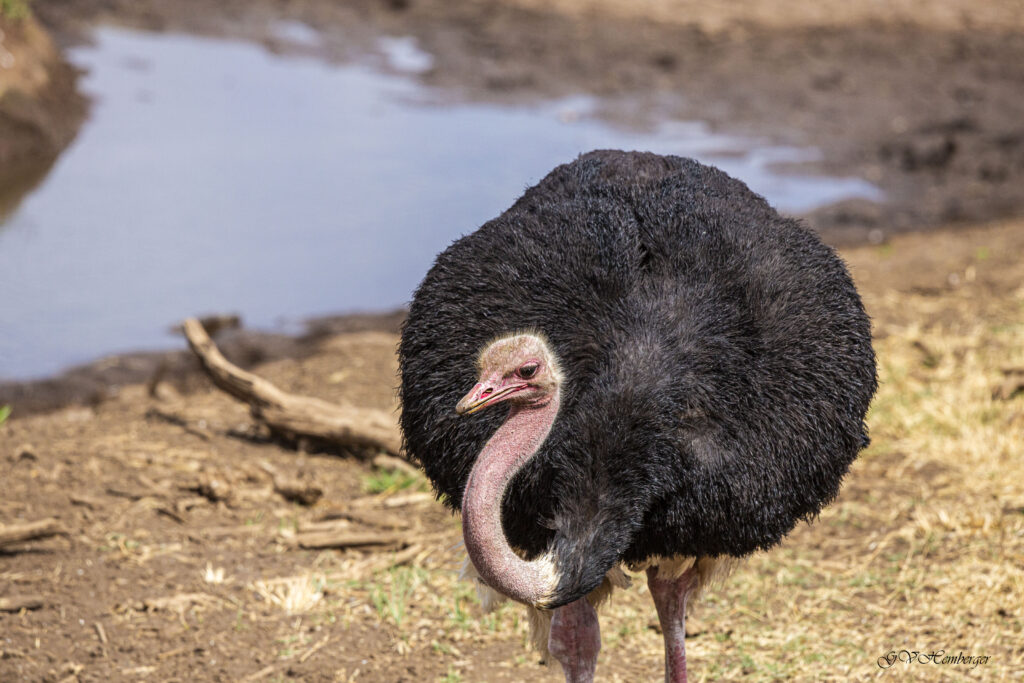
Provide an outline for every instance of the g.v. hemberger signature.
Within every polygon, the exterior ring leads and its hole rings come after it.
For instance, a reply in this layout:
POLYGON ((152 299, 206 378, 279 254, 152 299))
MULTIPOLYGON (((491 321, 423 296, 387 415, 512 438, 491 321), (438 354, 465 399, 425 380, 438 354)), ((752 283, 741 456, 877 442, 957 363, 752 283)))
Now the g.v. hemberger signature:
POLYGON ((929 652, 921 651, 913 651, 904 649, 899 651, 893 650, 878 659, 878 666, 883 669, 887 669, 899 662, 906 664, 916 663, 921 664, 956 665, 964 665, 973 669, 980 665, 987 664, 991 657, 987 655, 966 655, 961 651, 956 654, 947 654, 947 650, 934 650, 929 652))

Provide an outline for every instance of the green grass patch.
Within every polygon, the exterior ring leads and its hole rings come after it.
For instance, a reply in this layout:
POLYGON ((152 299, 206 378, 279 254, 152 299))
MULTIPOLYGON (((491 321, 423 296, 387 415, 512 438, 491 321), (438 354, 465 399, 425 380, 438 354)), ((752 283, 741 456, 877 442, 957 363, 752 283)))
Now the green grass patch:
POLYGON ((425 480, 419 476, 395 470, 378 470, 364 478, 363 487, 366 492, 373 494, 392 493, 398 491, 410 489, 417 490, 427 490, 425 480))
POLYGON ((0 426, 7 420, 10 415, 12 411, 11 407, 9 405, 0 406, 0 426))
POLYGON ((389 621, 400 627, 408 612, 409 601, 417 587, 427 579, 427 572, 421 568, 407 567, 397 567, 386 572, 389 578, 386 582, 375 584, 370 593, 370 598, 378 614, 382 620, 389 621))
POLYGON ((0 17, 11 19, 24 19, 30 15, 29 0, 0 0, 0 17))
POLYGON ((463 677, 459 672, 452 668, 447 673, 447 674, 439 679, 443 683, 460 683, 463 681, 463 677))

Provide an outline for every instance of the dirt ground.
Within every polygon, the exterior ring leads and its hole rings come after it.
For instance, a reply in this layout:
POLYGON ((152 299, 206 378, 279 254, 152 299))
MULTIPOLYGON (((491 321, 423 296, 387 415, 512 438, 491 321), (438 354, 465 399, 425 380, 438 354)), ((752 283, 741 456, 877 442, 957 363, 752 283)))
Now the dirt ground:
MULTIPOLYGON (((561 679, 525 648, 525 621, 513 605, 483 618, 471 588, 454 577, 461 559, 458 524, 433 499, 421 478, 375 468, 354 454, 309 453, 266 439, 241 405, 207 387, 183 396, 165 384, 150 392, 140 384, 98 405, 8 421, 0 427, 0 522, 11 525, 55 517, 66 534, 0 549, 0 599, 33 598, 31 609, 0 613, 0 680, 171 680, 508 681, 561 679), (365 533, 385 545, 343 550, 302 548, 301 540, 321 531, 365 533), (274 480, 293 479, 323 489, 323 498, 309 507, 275 494, 274 480)), ((814 525, 801 525, 780 548, 755 555, 691 610, 688 647, 695 680, 840 680, 895 677, 925 680, 1020 680, 1024 666, 1024 397, 993 399, 1006 367, 1024 368, 1024 221, 1009 221, 966 230, 910 235, 844 252, 874 320, 882 386, 869 419, 874 444, 856 463, 839 498, 814 525), (879 667, 887 653, 904 649, 990 657, 984 664, 879 667)), ((258 372, 293 392, 395 410, 395 334, 373 331, 324 336, 311 356, 259 365, 258 372)), ((640 576, 632 589, 618 594, 603 616, 604 648, 599 667, 601 680, 640 681, 658 678, 662 646, 640 576)))
MULTIPOLYGON (((852 202, 810 217, 843 251, 874 321, 881 385, 869 419, 873 444, 854 465, 838 501, 772 551, 751 557, 691 609, 687 646, 693 680, 1023 680, 1024 657, 1024 393, 993 397, 1024 371, 1024 219, 1024 183, 1024 15, 1019 2, 799 2, 761 0, 750 3, 600 0, 372 1, 226 0, 214 14, 200 1, 36 0, 36 13, 64 44, 82 38, 82 28, 96 21, 260 39, 277 50, 267 22, 288 16, 325 30, 327 59, 352 59, 370 49, 378 35, 415 35, 437 64, 423 79, 456 97, 502 101, 591 92, 609 97, 606 115, 634 126, 664 116, 705 118, 722 128, 823 147, 825 169, 860 174, 885 187, 893 201, 883 206, 852 202), (944 655, 908 664, 898 659, 902 650, 944 655), (985 660, 943 665, 940 657, 960 653, 985 660), (870 230, 884 243, 863 245, 870 230)), ((198 379, 185 356, 114 358, 51 388, 8 387, 14 417, 0 424, 0 534, 16 525, 54 518, 62 534, 0 547, 0 681, 560 681, 526 646, 526 622, 514 605, 484 616, 470 587, 455 578, 462 556, 458 523, 442 510, 420 477, 370 464, 366 453, 332 453, 270 440, 241 406, 198 379), (311 505, 284 498, 282 480, 323 492, 311 505), (360 548, 313 548, 317 534, 363 538, 360 548)), ((290 391, 395 411, 395 316, 324 322, 302 340, 220 337, 232 357, 290 391)), ((663 652, 650 599, 639 577, 603 611, 599 681, 658 680, 663 652)))

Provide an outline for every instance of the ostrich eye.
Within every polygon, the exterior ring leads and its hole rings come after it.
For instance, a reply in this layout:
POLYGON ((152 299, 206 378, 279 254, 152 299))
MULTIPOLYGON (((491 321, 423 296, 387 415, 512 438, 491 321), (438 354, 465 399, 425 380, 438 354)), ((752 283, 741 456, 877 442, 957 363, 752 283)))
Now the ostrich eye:
POLYGON ((528 364, 523 366, 519 369, 518 374, 521 378, 525 379, 529 379, 533 377, 536 373, 539 367, 537 364, 528 364))

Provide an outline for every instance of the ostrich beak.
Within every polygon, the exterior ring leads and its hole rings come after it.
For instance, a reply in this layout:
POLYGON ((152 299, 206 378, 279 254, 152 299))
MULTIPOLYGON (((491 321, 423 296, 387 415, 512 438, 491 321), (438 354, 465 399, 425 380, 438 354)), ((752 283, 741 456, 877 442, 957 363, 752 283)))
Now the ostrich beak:
POLYGON ((526 388, 527 384, 512 384, 497 390, 489 383, 478 383, 470 392, 459 401, 456 407, 456 412, 460 415, 470 415, 501 401, 504 400, 517 391, 526 388))

